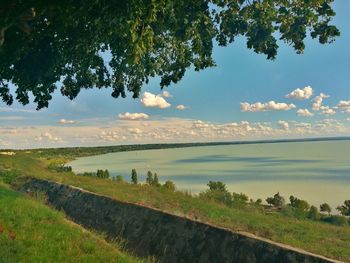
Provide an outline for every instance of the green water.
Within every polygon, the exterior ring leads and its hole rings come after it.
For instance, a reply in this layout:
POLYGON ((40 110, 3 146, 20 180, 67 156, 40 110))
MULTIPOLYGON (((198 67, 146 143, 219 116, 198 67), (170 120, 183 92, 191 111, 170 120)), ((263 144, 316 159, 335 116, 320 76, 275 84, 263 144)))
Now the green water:
POLYGON ((98 169, 108 169, 112 175, 121 175, 129 181, 131 169, 135 168, 139 175, 139 180, 144 181, 147 171, 157 172, 161 182, 168 180, 174 181, 179 189, 188 190, 194 194, 206 188, 208 180, 221 181, 227 184, 229 191, 242 192, 253 198, 262 198, 263 200, 277 192, 279 192, 287 198, 292 194, 300 198, 308 200, 311 204, 318 205, 323 202, 329 202, 333 208, 340 204, 345 200, 350 198, 350 141, 327 141, 325 142, 297 142, 262 144, 214 146, 153 150, 113 153, 103 155, 81 158, 70 163, 75 172, 94 171, 98 169))

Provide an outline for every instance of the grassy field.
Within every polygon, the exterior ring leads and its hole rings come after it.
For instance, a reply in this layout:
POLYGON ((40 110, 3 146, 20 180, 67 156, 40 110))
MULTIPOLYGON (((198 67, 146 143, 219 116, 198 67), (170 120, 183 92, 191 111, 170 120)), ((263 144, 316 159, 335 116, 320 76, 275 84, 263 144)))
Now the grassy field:
POLYGON ((0 263, 37 262, 118 262, 123 263, 142 262, 118 250, 117 246, 108 243, 102 238, 93 234, 66 220, 64 214, 54 210, 46 206, 36 199, 30 198, 10 189, 5 185, 0 183, 0 263))
POLYGON ((279 213, 269 213, 255 207, 251 206, 236 207, 230 208, 218 203, 204 200, 184 193, 167 191, 166 189, 151 187, 147 185, 135 185, 92 177, 77 176, 72 173, 60 173, 51 171, 47 169, 48 165, 54 160, 46 158, 39 158, 30 153, 21 152, 14 156, 0 156, 0 167, 15 169, 23 176, 32 176, 81 187, 87 190, 115 198, 119 200, 135 203, 152 207, 205 222, 239 231, 244 231, 282 243, 286 244, 335 259, 346 261, 350 261, 350 226, 336 226, 325 223, 309 220, 303 220, 289 217, 279 213))

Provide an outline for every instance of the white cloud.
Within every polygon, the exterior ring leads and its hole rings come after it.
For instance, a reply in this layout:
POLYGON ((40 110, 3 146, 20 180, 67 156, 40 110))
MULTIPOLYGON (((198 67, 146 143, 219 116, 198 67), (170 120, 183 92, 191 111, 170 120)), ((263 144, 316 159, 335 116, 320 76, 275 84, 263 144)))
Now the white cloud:
POLYGON ((300 109, 297 111, 297 115, 300 116, 306 117, 310 117, 314 116, 314 113, 311 112, 307 109, 300 109))
POLYGON ((100 135, 99 136, 100 139, 106 141, 110 141, 112 142, 120 140, 121 137, 120 137, 116 131, 102 131, 100 135))
POLYGON ((336 111, 328 106, 320 106, 321 114, 322 114, 327 116, 336 114, 336 111))
POLYGON ((180 110, 184 110, 188 108, 187 106, 180 104, 181 105, 177 105, 176 108, 176 109, 180 110))
POLYGON ((350 100, 346 101, 342 100, 340 100, 336 107, 334 108, 339 109, 343 112, 350 113, 350 100))
POLYGON ((302 89, 298 88, 285 96, 286 98, 290 98, 294 99, 301 100, 309 99, 313 94, 313 90, 311 86, 306 86, 306 87, 302 89))
POLYGON ((284 130, 288 130, 289 128, 289 123, 285 121, 281 120, 280 121, 279 119, 278 124, 280 128, 280 129, 284 130))
POLYGON ((167 91, 163 91, 162 96, 166 98, 170 98, 173 97, 171 93, 167 91))
POLYGON ((144 120, 149 119, 149 115, 148 115, 144 113, 132 113, 126 112, 122 114, 117 115, 119 116, 117 117, 122 120, 144 120))
POLYGON ((325 93, 320 93, 320 95, 315 97, 315 98, 313 99, 312 110, 317 111, 319 111, 321 106, 322 106, 323 99, 328 98, 329 98, 329 95, 323 94, 325 93))
POLYGON ((45 132, 39 136, 38 136, 34 139, 37 141, 41 141, 45 140, 51 142, 63 142, 62 138, 61 138, 57 136, 52 135, 50 132, 45 132))
POLYGON ((74 124, 77 122, 73 120, 60 119, 58 122, 60 124, 74 124))
POLYGON ((241 111, 246 112, 258 112, 274 110, 290 110, 296 107, 294 104, 279 103, 274 101, 270 101, 266 103, 263 103, 259 102, 252 104, 250 104, 246 102, 240 104, 241 111))
POLYGON ((156 95, 149 92, 144 92, 143 94, 143 98, 141 99, 141 103, 146 107, 151 107, 158 108, 162 109, 167 108, 171 106, 171 104, 166 101, 161 95, 156 95))

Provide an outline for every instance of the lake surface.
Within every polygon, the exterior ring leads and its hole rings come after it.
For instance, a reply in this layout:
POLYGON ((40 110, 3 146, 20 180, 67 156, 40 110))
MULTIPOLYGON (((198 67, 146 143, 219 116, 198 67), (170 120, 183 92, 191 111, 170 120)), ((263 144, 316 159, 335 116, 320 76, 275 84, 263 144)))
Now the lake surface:
POLYGON ((70 163, 75 172, 82 172, 87 171, 94 172, 98 169, 108 169, 112 175, 122 175, 126 180, 130 180, 131 169, 135 168, 139 176, 139 181, 144 182, 148 170, 158 173, 161 182, 168 180, 173 180, 178 188, 195 193, 206 189, 208 181, 223 181, 230 191, 242 192, 255 199, 260 198, 264 200, 279 191, 288 200, 289 196, 293 195, 306 200, 310 203, 316 205, 327 202, 334 208, 345 200, 350 198, 350 141, 325 141, 321 142, 298 142, 212 146, 123 152, 80 158, 70 163))

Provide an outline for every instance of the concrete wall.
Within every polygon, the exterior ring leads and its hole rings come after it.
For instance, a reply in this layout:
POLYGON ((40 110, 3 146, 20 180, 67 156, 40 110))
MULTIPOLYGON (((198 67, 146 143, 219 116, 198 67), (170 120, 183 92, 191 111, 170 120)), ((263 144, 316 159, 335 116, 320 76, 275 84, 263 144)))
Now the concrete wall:
POLYGON ((268 263, 279 262, 283 263, 294 262, 334 262, 321 257, 264 240, 240 233, 236 233, 229 230, 194 221, 169 214, 153 209, 133 204, 117 201, 110 198, 94 194, 81 189, 43 180, 31 179, 23 185, 23 191, 41 191, 46 193, 48 197, 48 202, 56 208, 64 210, 69 218, 87 228, 106 233, 109 238, 121 238, 127 241, 126 248, 141 256, 154 256, 161 262, 177 263, 182 262, 190 263, 199 262, 221 263, 228 262, 238 262, 242 263, 261 262, 268 263))

